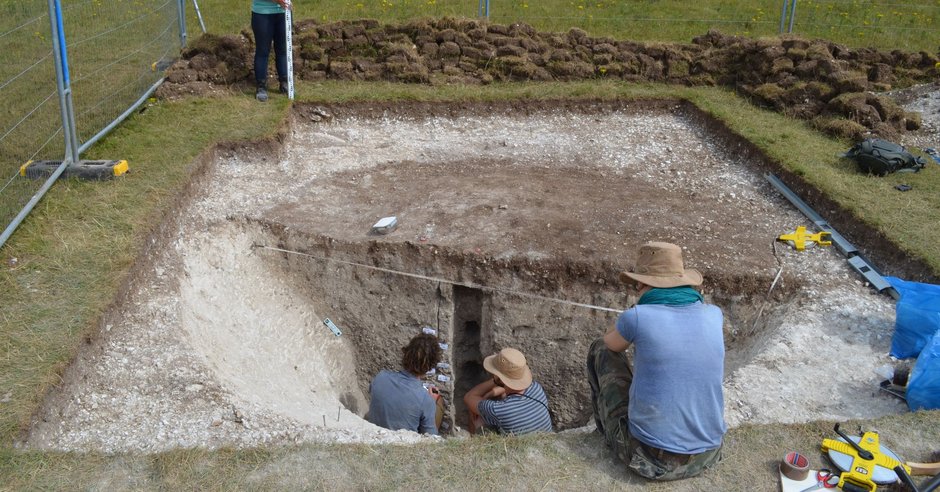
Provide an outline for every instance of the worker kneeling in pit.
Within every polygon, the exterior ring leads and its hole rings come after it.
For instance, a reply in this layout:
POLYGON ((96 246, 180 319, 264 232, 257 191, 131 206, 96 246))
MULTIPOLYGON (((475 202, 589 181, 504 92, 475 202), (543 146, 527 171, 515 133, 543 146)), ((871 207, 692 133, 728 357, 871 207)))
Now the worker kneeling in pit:
POLYGON ((470 415, 468 430, 473 435, 485 429, 495 430, 502 434, 513 434, 518 435, 541 431, 552 432, 552 423, 548 408, 547 398, 540 384, 534 381, 525 357, 519 350, 512 348, 504 348, 499 352, 485 358, 483 362, 484 369, 492 375, 492 379, 483 382, 470 389, 463 398, 470 415))
POLYGON ((408 345, 402 348, 402 370, 398 371, 382 370, 373 380, 370 386, 370 404, 366 419, 373 424, 392 430, 410 430, 424 434, 437 435, 443 418, 443 402, 434 386, 426 389, 420 379, 441 360, 441 351, 438 339, 432 335, 420 334, 411 339, 408 345))
POLYGON ((723 316, 719 307, 705 304, 701 294, 692 287, 701 284, 703 279, 698 271, 684 268, 681 249, 672 243, 650 242, 641 246, 633 270, 621 273, 621 280, 635 285, 640 296, 636 305, 622 313, 610 331, 591 345, 587 360, 587 369, 597 430, 605 436, 606 443, 631 470, 644 477, 656 480, 672 480, 693 477, 720 461, 722 440, 727 428, 724 421, 722 384, 724 359, 723 316), (635 350, 632 368, 625 353, 632 344, 635 350))

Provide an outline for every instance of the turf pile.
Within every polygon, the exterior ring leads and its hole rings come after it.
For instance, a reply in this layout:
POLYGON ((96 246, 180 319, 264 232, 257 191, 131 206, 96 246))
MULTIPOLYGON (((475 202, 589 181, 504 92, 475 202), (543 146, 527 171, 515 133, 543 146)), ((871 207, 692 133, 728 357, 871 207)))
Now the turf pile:
MULTIPOLYGON (((584 30, 572 29, 565 33, 543 33, 525 24, 499 25, 473 20, 443 18, 385 25, 371 19, 325 23, 305 19, 295 24, 295 68, 298 78, 312 81, 328 79, 437 84, 486 84, 496 81, 573 81, 589 79, 619 79, 625 81, 732 87, 756 102, 794 117, 811 121, 818 128, 839 137, 857 138, 870 134, 892 139, 902 132, 920 128, 920 115, 906 112, 878 92, 935 79, 940 73, 937 55, 926 52, 885 51, 866 48, 857 49, 822 40, 807 40, 793 37, 761 39, 727 36, 712 30, 687 44, 642 43, 589 36, 584 30)), ((248 31, 238 36, 202 36, 171 69, 158 95, 167 98, 208 92, 214 84, 250 83, 253 42, 248 31)))

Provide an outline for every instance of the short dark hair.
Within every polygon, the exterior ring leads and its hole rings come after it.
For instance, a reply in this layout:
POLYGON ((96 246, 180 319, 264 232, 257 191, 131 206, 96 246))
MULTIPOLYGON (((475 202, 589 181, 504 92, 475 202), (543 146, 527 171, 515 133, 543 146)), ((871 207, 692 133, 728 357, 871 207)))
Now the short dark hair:
POLYGON ((441 358, 441 349, 437 337, 427 334, 419 334, 411 339, 408 345, 402 348, 402 365, 405 370, 415 374, 423 374, 427 372, 437 364, 441 358))

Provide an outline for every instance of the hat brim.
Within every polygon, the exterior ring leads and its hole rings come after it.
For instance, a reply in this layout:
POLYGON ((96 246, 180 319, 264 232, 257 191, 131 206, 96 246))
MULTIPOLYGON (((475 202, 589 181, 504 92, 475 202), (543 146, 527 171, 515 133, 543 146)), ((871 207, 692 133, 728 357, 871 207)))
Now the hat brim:
POLYGON ((529 387, 532 383, 532 374, 527 365, 525 368, 525 372, 521 378, 512 378, 506 375, 497 369, 495 365, 495 359, 499 354, 493 354, 485 358, 483 362, 484 369, 488 372, 499 377, 505 386, 511 389, 520 391, 529 387))
POLYGON ((639 274, 627 271, 621 272, 620 279, 625 282, 632 280, 637 281, 655 288, 669 288, 683 286, 697 286, 701 285, 703 281, 703 277, 701 273, 694 269, 686 269, 681 276, 655 276, 639 274))

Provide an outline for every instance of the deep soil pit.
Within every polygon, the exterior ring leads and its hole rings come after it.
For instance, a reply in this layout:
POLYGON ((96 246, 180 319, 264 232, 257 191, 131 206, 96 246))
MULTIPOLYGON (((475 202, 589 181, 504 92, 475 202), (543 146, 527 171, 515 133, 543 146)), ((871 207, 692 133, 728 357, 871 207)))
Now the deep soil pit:
MULTIPOLYGON (((653 187, 643 180, 583 167, 556 169, 480 159, 470 162, 453 162, 430 165, 407 162, 388 164, 363 171, 338 173, 319 182, 317 192, 299 202, 273 207, 264 225, 278 237, 278 242, 309 256, 288 257, 287 271, 303 272, 302 282, 309 284, 314 310, 342 325, 356 348, 358 381, 362 394, 368 394, 368 383, 380 369, 399 366, 400 348, 425 325, 436 329, 448 348, 445 355, 447 382, 435 381, 437 374, 426 378, 441 389, 448 404, 447 427, 467 425, 462 399, 467 390, 490 376, 481 368, 483 357, 511 345, 526 354, 536 378, 546 390, 557 429, 584 426, 590 419, 590 395, 583 377, 583 360, 589 345, 616 321, 616 313, 504 293, 510 291, 622 310, 632 304, 617 278, 632 240, 622 236, 627 231, 658 238, 655 228, 685 221, 697 208, 719 210, 743 224, 749 211, 724 205, 714 197, 691 190, 653 187), (349 222, 379 216, 382 209, 397 214, 404 226, 380 239, 366 234, 369 228, 349 229, 349 222), (481 287, 468 287, 375 271, 343 262, 359 263, 481 287), (612 242, 624 251, 621 258, 609 253, 612 242), (314 237, 297 231, 324 231, 314 237)), ((751 298, 771 284, 777 263, 766 240, 741 245, 749 252, 736 258, 735 272, 710 271, 708 296, 727 310, 726 333, 730 373, 764 327, 751 298)), ((786 281, 765 308, 768 313, 791 299, 797 283, 786 281)), ((703 236, 697 241, 700 249, 726 233, 716 224, 715 237, 703 236)), ((736 232, 728 232, 735 241, 748 242, 736 232)))
MULTIPOLYGON (((353 262, 454 281, 621 309, 636 301, 623 293, 616 274, 631 264, 636 246, 649 238, 682 243, 689 265, 704 272, 706 297, 726 314, 726 418, 730 424, 872 417, 905 410, 901 403, 877 393, 873 368, 885 363, 893 317, 892 303, 863 286, 836 251, 821 249, 798 253, 775 245, 773 238, 807 222, 767 185, 759 171, 772 166, 746 147, 709 132, 714 125, 682 103, 598 104, 561 102, 540 105, 368 106, 330 108, 336 119, 318 125, 294 120, 284 149, 263 147, 218 155, 155 243, 149 266, 141 268, 124 301, 105 317, 101 334, 68 370, 61 388, 50 395, 26 442, 40 448, 156 451, 181 446, 236 446, 309 441, 404 442, 417 436, 380 430, 362 420, 369 381, 379 369, 398 367, 401 347, 424 326, 434 327, 449 345, 446 396, 452 402, 482 375, 477 361, 500 348, 515 345, 528 355, 536 378, 546 387, 558 428, 576 427, 589 421, 590 407, 582 366, 588 343, 609 328, 615 314, 521 296, 396 275, 320 258, 353 262), (370 224, 385 215, 397 215, 402 225, 386 237, 368 236, 370 224), (334 338, 321 319, 336 320, 345 334, 334 338), (261 244, 303 253, 307 256, 264 249, 261 244), (767 292, 779 269, 784 271, 772 294, 767 292)), ((459 426, 464 410, 457 403, 447 416, 459 426)))
MULTIPOLYGON (((520 349, 527 356, 532 372, 550 396, 550 407, 557 430, 583 426, 591 420, 590 394, 583 375, 584 356, 590 343, 615 322, 616 313, 569 304, 563 301, 622 309, 636 301, 620 289, 609 265, 594 265, 577 261, 554 263, 528 259, 491 259, 475 251, 461 252, 417 244, 380 244, 342 243, 329 237, 298 235, 266 223, 280 244, 302 254, 282 253, 286 271, 295 272, 310 291, 312 308, 340 325, 355 347, 359 388, 365 396, 372 377, 381 369, 399 367, 400 348, 425 327, 433 328, 447 347, 443 360, 449 367, 424 378, 439 388, 448 404, 445 418, 447 434, 466 425, 467 412, 461 400, 468 389, 490 377, 482 367, 482 358, 508 345, 520 349), (369 266, 458 281, 471 287, 371 270, 369 266), (448 378, 445 382, 436 379, 441 373, 448 378)), ((741 366, 773 317, 757 318, 758 310, 749 297, 735 298, 712 290, 708 300, 724 307, 726 314, 725 333, 728 341, 727 374, 741 366)), ((790 303, 794 296, 793 287, 785 287, 763 307, 767 315, 790 303)))

